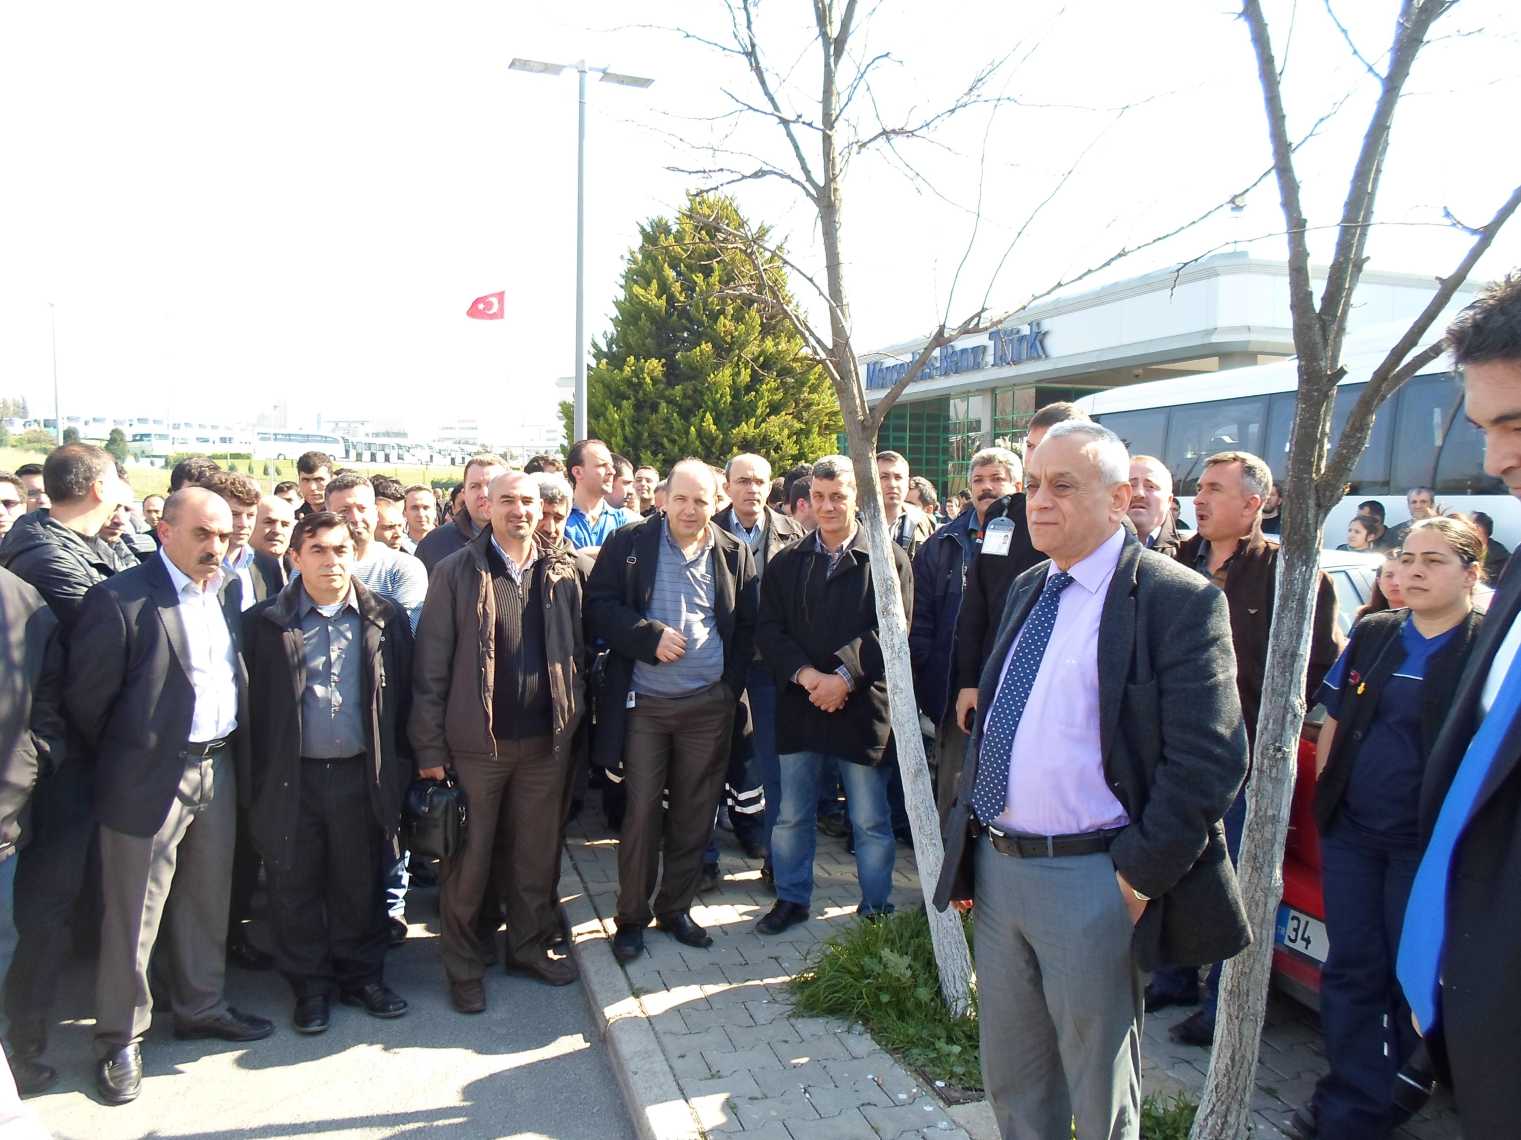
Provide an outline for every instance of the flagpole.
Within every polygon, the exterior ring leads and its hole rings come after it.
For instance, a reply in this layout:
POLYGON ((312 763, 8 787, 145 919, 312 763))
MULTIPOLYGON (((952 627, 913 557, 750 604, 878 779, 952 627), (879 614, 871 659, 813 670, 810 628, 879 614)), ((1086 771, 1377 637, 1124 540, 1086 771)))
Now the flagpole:
POLYGON ((57 443, 61 446, 63 442, 64 427, 62 422, 60 394, 57 363, 56 336, 56 319, 54 302, 48 301, 50 320, 50 338, 51 342, 55 424, 57 443))

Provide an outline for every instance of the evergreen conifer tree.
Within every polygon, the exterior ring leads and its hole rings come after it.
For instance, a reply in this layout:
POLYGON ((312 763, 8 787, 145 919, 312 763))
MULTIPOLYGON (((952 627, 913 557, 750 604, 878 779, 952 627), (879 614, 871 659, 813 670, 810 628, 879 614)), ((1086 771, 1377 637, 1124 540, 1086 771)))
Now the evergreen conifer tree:
MULTIPOLYGON (((780 313, 749 297, 755 271, 730 236, 746 226, 731 198, 693 194, 675 220, 656 218, 641 226, 640 245, 630 253, 610 334, 593 348, 593 364, 588 373, 588 430, 616 451, 666 472, 679 459, 694 455, 718 463, 739 452, 752 451, 767 457, 776 471, 838 450, 840 411, 826 375, 811 358, 801 337, 780 313)), ((785 273, 779 259, 767 269, 779 278, 785 273)))

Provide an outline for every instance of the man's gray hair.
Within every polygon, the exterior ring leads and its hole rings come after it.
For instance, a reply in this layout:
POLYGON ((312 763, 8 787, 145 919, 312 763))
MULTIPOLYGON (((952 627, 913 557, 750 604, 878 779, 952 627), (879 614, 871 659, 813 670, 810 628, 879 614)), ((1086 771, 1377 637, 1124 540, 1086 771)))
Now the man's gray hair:
POLYGON ((811 478, 835 481, 844 480, 855 482, 855 472, 852 462, 848 456, 835 454, 825 456, 815 461, 810 472, 811 478))
POLYGON ((532 475, 538 485, 541 502, 557 505, 569 503, 573 494, 569 483, 561 474, 550 472, 539 472, 532 475))
POLYGON ((1084 442, 1085 446, 1092 446, 1094 455, 1102 481, 1107 485, 1123 483, 1128 485, 1130 460, 1128 450, 1123 440, 1111 430, 1096 423, 1084 420, 1068 420, 1051 426, 1041 443, 1054 439, 1072 437, 1084 442))
POLYGON ((1023 465, 1019 457, 1011 450, 1004 447, 994 446, 981 449, 972 456, 970 463, 970 471, 988 465, 999 465, 1004 467, 1008 478, 1013 482, 1021 482, 1023 478, 1023 465))
POLYGON ((753 453, 740 453, 730 458, 722 469, 726 483, 732 479, 732 468, 736 462, 743 459, 755 461, 763 467, 766 473, 765 478, 769 481, 772 469, 769 461, 763 456, 753 453))
POLYGON ((1204 469, 1223 464, 1240 464, 1242 489, 1249 495, 1255 495, 1265 501, 1274 484, 1270 467, 1262 458, 1252 453, 1236 450, 1217 452, 1204 460, 1204 469))

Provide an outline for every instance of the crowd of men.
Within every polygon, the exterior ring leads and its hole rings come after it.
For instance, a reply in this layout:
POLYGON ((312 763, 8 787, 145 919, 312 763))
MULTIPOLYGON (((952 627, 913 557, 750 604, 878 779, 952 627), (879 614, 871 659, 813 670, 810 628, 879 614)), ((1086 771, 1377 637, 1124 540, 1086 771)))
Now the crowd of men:
MULTIPOLYGON (((271 1035, 273 1021, 227 1004, 227 968, 277 968, 292 987, 292 1028, 313 1035, 329 1028, 334 1000, 385 1020, 405 1015, 408 1002, 385 983, 386 949, 407 938, 406 895, 433 870, 410 862, 398 836, 404 796, 414 779, 456 782, 470 807, 463 848, 439 867, 440 955, 453 1008, 482 1013, 490 965, 558 986, 576 980, 557 905, 560 845, 594 771, 619 842, 615 957, 637 959, 650 926, 693 949, 713 943, 691 908, 715 875, 714 826, 723 813, 777 898, 755 929, 772 936, 810 919, 816 836, 840 810, 856 861, 862 921, 890 914, 896 843, 906 827, 874 591, 895 588, 910 619, 909 655, 948 848, 936 904, 975 901, 985 1080, 1004 1136, 1136 1135, 1142 1011, 1198 1004, 1173 1035, 1197 1046, 1211 1042, 1220 964, 1250 941, 1235 877, 1280 551, 1263 526, 1279 509, 1268 464, 1238 449, 1203 458, 1191 534, 1180 528, 1169 470, 1064 403, 1035 413, 1021 454, 994 446, 972 456, 965 506, 949 519, 900 453, 879 452, 875 472, 893 560, 891 582, 874 581, 854 465, 831 455, 776 476, 764 455, 681 460, 662 476, 589 438, 517 470, 493 453, 472 456, 448 499, 308 453, 272 492, 206 458, 185 459, 134 518, 124 472, 103 449, 73 442, 0 481, 0 600, 7 657, 0 728, 0 957, 6 1054, 23 1095, 55 1081, 44 1058, 70 937, 96 954, 96 1087, 109 1104, 139 1095, 142 1040, 155 1007, 169 1010, 177 1037, 251 1041, 271 1035), (248 937, 262 867, 267 946, 248 937)), ((1521 410, 1521 288, 1511 285, 1482 301, 1468 338, 1469 413, 1490 439, 1489 467, 1521 493, 1521 466, 1499 442, 1521 410)), ((1494 1060, 1445 1040, 1461 1108, 1490 1120, 1494 1060)), ((1322 575, 1310 635, 1309 700, 1340 653, 1335 592, 1322 575)), ((1514 939, 1490 935, 1502 1000, 1515 1005, 1514 939)), ((1518 871, 1513 818, 1492 869, 1518 871)), ((1467 938, 1474 914, 1448 912, 1449 938, 1467 938)), ((1491 980, 1451 977, 1440 984, 1456 996, 1491 980)), ((1495 609, 1513 617, 1521 590, 1510 584, 1495 609)), ((1429 490, 1414 489, 1410 506, 1435 513, 1429 490)), ((1514 808, 1514 777, 1496 795, 1514 808)))

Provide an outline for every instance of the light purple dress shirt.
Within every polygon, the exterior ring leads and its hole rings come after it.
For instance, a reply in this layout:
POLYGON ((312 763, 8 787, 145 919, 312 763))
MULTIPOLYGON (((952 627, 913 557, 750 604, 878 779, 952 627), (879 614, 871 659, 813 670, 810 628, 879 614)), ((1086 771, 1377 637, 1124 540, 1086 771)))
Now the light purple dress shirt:
MULTIPOLYGON (((1068 570, 1074 580, 1061 594, 1054 628, 1013 741, 1006 808, 993 826, 1004 832, 1038 836, 1076 835, 1127 825, 1129 817, 1108 786, 1102 764, 1099 703, 1098 646, 1103 604, 1126 536, 1123 526, 1091 553, 1068 570)), ((1004 663, 999 688, 1004 684, 1018 640, 1017 636, 1004 663)), ((1047 576, 1058 572, 1053 562, 1047 576)))

